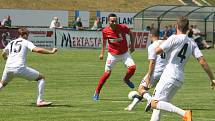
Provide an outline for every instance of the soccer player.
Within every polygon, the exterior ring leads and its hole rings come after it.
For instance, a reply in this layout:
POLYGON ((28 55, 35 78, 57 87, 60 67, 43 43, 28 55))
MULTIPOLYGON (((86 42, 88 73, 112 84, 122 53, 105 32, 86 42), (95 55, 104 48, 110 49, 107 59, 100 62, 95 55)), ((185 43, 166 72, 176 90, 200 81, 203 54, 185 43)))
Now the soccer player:
MULTIPOLYGON (((180 87, 182 86, 184 77, 184 67, 190 56, 193 55, 198 61, 208 75, 211 81, 211 86, 214 87, 215 83, 214 76, 210 68, 194 40, 190 38, 186 35, 187 30, 188 32, 189 25, 189 21, 187 17, 181 16, 177 21, 177 34, 175 35, 170 36, 169 38, 156 48, 156 54, 161 54, 159 53, 165 52, 167 56, 167 60, 168 62, 165 69, 164 70, 158 83, 155 88, 154 94, 152 98, 151 105, 147 105, 150 106, 154 109, 162 110, 170 112, 176 113, 181 116, 182 116, 184 121, 192 121, 192 114, 191 110, 184 110, 175 106, 175 105, 171 104, 170 101, 180 87)), ((159 118, 157 117, 158 119, 155 121, 159 121, 159 118)), ((152 116, 153 118, 153 113, 152 116)))
POLYGON ((28 49, 33 52, 44 54, 55 54, 53 53, 57 52, 57 48, 53 48, 52 50, 48 50, 43 48, 36 47, 33 43, 27 40, 28 39, 29 31, 25 28, 20 28, 18 31, 20 36, 16 39, 11 41, 3 50, 2 55, 5 60, 7 60, 0 84, 0 89, 1 89, 7 85, 14 77, 20 77, 29 80, 34 80, 38 82, 38 97, 36 103, 36 104, 38 107, 51 105, 53 103, 44 101, 43 97, 45 80, 44 81, 44 76, 42 75, 37 71, 36 70, 26 66, 26 58, 28 49))
POLYGON ((158 40, 159 36, 159 32, 158 30, 154 28, 155 29, 150 30, 150 35, 152 43, 153 42, 148 48, 148 54, 149 66, 147 74, 145 76, 141 82, 139 86, 138 91, 139 94, 134 96, 133 99, 132 103, 128 105, 125 109, 126 110, 131 111, 144 97, 149 103, 151 100, 151 96, 148 91, 150 88, 151 87, 155 87, 155 84, 156 86, 158 80, 159 80, 162 73, 164 69, 167 62, 165 58, 165 53, 159 54, 161 55, 156 55, 155 50, 155 48, 162 42, 166 40, 158 40), (150 86, 148 88, 148 84, 152 86, 150 86))
POLYGON ((125 64, 127 68, 127 72, 123 80, 129 87, 133 89, 134 88, 134 84, 130 81, 130 79, 135 72, 136 68, 136 66, 132 58, 128 52, 128 47, 126 38, 126 34, 130 35, 130 51, 131 53, 135 51, 134 44, 134 38, 132 33, 130 29, 126 26, 122 24, 117 24, 117 16, 114 14, 112 13, 108 15, 108 17, 109 25, 105 27, 102 31, 103 39, 103 43, 100 55, 100 60, 102 60, 106 46, 106 42, 108 41, 108 54, 105 67, 105 70, 99 81, 93 97, 93 100, 98 100, 99 98, 100 91, 105 82, 109 77, 111 73, 111 71, 113 67, 117 61, 121 61, 125 64))

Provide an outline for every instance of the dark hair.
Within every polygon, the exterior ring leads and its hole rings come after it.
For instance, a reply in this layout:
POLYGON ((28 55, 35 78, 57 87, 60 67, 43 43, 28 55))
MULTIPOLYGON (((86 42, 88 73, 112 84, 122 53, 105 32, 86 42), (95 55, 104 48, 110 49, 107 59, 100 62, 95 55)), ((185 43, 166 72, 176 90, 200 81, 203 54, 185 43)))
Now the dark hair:
POLYGON ((154 36, 158 37, 159 35, 159 29, 154 28, 150 30, 150 33, 153 37, 154 36))
POLYGON ((177 22, 178 28, 182 33, 186 33, 188 31, 189 27, 189 21, 187 17, 186 16, 183 16, 179 17, 179 18, 177 22))
POLYGON ((20 36, 28 35, 29 34, 29 30, 28 29, 23 27, 24 28, 20 28, 19 27, 18 32, 20 36))
POLYGON ((108 15, 108 19, 111 17, 117 17, 117 15, 113 13, 111 13, 108 15))

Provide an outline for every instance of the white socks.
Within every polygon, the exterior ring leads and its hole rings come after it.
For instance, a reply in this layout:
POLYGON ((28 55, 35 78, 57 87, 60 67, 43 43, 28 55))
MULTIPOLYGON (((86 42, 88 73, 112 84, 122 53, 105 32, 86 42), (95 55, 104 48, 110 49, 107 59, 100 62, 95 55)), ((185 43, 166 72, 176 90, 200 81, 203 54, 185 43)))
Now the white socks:
POLYGON ((153 112, 151 116, 151 120, 149 121, 160 121, 161 115, 161 111, 156 109, 153 109, 153 112))
POLYGON ((145 98, 148 102, 151 98, 151 95, 147 92, 143 94, 143 98, 145 98))
POLYGON ((134 98, 132 102, 129 106, 133 108, 138 104, 140 100, 138 98, 134 98))
POLYGON ((41 101, 42 99, 43 101, 44 88, 45 83, 44 79, 40 79, 39 81, 38 79, 38 95, 37 102, 41 101))
POLYGON ((2 83, 1 82, 0 85, 0 91, 3 87, 2 83))
POLYGON ((175 106, 170 103, 162 101, 159 101, 157 104, 157 108, 158 110, 162 110, 170 112, 173 112, 178 114, 182 116, 182 118, 185 114, 185 111, 175 106))

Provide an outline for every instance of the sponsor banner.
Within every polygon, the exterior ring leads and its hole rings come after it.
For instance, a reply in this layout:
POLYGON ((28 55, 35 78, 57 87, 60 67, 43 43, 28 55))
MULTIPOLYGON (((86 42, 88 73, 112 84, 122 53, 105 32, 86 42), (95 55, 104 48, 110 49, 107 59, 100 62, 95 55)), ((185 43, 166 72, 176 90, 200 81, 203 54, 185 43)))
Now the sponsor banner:
POLYGON ((4 49, 5 47, 10 41, 19 37, 18 30, 18 28, 9 28, 11 29, 7 28, 0 28, 0 49, 4 49))
POLYGON ((12 22, 12 26, 40 26, 49 27, 54 16, 58 17, 60 22, 62 26, 68 26, 68 17, 69 13, 68 11, 54 10, 38 10, 16 9, 0 9, 0 18, 1 20, 7 16, 10 15, 12 22))
MULTIPOLYGON (((102 44, 102 35, 101 31, 75 31, 67 30, 57 29, 56 32, 57 43, 57 47, 62 48, 100 48, 102 44)), ((147 48, 150 43, 150 41, 148 41, 148 33, 146 32, 133 32, 135 39, 135 48, 147 48)), ((127 38, 128 42, 130 38, 128 36, 127 38)))
POLYGON ((133 32, 135 40, 135 48, 147 48, 151 42, 148 37, 149 33, 147 32, 133 32))
POLYGON ((95 31, 74 31, 68 30, 56 29, 57 46, 59 48, 90 48, 97 48, 101 47, 102 42, 101 40, 101 36, 102 38, 101 32, 95 31))
POLYGON ((55 33, 54 29, 44 28, 28 28, 29 32, 29 35, 28 40, 32 42, 33 43, 35 44, 33 45, 40 47, 51 48, 55 46, 55 33))
POLYGON ((108 25, 108 18, 107 18, 110 13, 115 13, 117 15, 118 19, 118 23, 121 24, 126 24, 129 28, 133 28, 133 22, 134 24, 133 17, 133 16, 137 14, 135 13, 124 13, 110 12, 103 12, 97 11, 97 16, 101 17, 102 27, 106 27, 104 26, 108 25))

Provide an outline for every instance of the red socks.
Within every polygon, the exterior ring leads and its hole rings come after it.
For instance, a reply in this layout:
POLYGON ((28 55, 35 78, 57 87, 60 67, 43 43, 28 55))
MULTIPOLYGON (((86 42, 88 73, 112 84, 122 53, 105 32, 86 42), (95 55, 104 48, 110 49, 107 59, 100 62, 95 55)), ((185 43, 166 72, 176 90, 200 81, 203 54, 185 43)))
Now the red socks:
POLYGON ((106 81, 109 77, 111 72, 107 73, 109 72, 104 72, 104 73, 100 78, 98 85, 96 89, 96 93, 99 94, 102 87, 106 81))
POLYGON ((131 65, 128 69, 126 74, 124 78, 124 81, 128 81, 133 75, 135 73, 136 67, 134 64, 132 67, 131 65))

